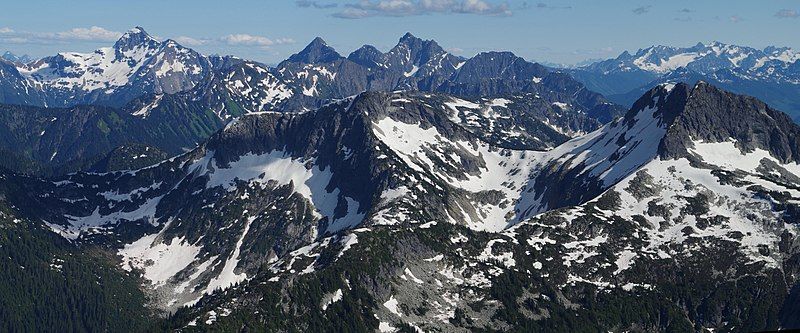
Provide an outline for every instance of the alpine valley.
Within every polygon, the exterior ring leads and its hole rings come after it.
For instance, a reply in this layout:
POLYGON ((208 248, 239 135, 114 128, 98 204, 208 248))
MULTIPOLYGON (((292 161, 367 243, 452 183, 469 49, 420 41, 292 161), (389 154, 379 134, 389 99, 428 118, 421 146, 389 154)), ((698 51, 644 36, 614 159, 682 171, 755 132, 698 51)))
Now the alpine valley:
POLYGON ((448 53, 435 42, 406 34, 386 53, 366 44, 345 58, 319 38, 275 67, 230 56, 205 56, 170 40, 161 41, 134 27, 111 46, 88 54, 64 53, 36 60, 7 53, 0 62, 0 287, 0 331, 109 332, 483 332, 506 331, 531 332, 741 332, 800 328, 800 127, 785 113, 792 104, 766 103, 733 87, 720 76, 789 86, 798 83, 796 54, 784 49, 748 50, 717 44, 676 51, 656 48, 571 70, 558 70, 525 60, 509 52, 486 52, 467 59, 448 53), (735 69, 721 58, 723 53, 737 57, 735 69), (629 100, 618 97, 632 91, 639 95, 629 100))

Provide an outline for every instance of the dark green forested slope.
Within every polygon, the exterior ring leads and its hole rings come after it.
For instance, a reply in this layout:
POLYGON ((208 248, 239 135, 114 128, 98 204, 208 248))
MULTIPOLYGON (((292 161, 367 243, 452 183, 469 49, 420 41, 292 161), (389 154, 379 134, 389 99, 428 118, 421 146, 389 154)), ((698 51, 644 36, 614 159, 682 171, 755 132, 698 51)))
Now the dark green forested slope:
POLYGON ((193 147, 219 129, 225 123, 207 106, 199 102, 186 101, 184 97, 168 96, 161 99, 159 105, 149 112, 147 116, 136 116, 125 110, 99 106, 78 106, 67 109, 12 105, 0 105, 0 153, 7 157, 0 160, 0 166, 21 173, 39 175, 61 174, 86 169, 106 157, 108 153, 121 146, 144 145, 154 147, 173 155, 193 147))
POLYGON ((144 307, 145 297, 137 287, 138 280, 114 267, 113 259, 101 250, 79 250, 65 239, 46 229, 46 226, 15 218, 13 210, 0 197, 0 332, 118 332, 147 331, 152 313, 144 307))

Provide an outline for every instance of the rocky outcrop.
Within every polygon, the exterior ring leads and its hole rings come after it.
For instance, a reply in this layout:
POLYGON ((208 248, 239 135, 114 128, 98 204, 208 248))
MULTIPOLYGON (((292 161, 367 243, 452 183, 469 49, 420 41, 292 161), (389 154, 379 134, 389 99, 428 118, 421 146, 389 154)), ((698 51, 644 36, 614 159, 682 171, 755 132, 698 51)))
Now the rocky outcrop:
MULTIPOLYGON (((800 130, 790 117, 753 97, 735 94, 720 89, 704 82, 700 82, 694 86, 685 98, 677 117, 669 128, 661 148, 661 156, 672 158, 688 157, 693 141, 714 142, 734 141, 743 152, 751 152, 756 149, 765 150, 784 163, 793 162, 800 162, 800 130)), ((680 85, 686 90, 686 86, 680 85)))

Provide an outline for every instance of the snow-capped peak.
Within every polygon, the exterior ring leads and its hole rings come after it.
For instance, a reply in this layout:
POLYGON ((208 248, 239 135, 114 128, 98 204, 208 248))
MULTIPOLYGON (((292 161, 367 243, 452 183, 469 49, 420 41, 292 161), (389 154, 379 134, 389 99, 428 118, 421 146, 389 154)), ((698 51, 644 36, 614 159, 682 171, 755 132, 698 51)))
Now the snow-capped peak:
POLYGON ((142 27, 135 27, 121 36, 112 47, 104 47, 90 53, 62 53, 30 63, 16 65, 19 72, 30 81, 41 87, 60 100, 54 103, 68 105, 79 103, 90 103, 101 102, 113 105, 124 105, 133 97, 145 94, 170 94, 187 90, 195 86, 211 66, 207 58, 170 40, 162 42, 150 35, 142 27), (99 90, 103 92, 99 94, 92 93, 99 90), (116 98, 118 92, 123 98, 116 98))
POLYGON ((144 46, 150 48, 157 47, 160 43, 159 41, 150 35, 141 27, 135 27, 121 36, 114 46, 115 49, 123 52, 144 46))
POLYGON ((625 51, 617 59, 609 60, 618 63, 615 67, 625 70, 637 69, 657 74, 664 74, 682 68, 686 68, 699 73, 709 74, 719 70, 732 70, 741 72, 745 75, 781 75, 779 70, 788 67, 795 62, 800 59, 800 53, 789 48, 783 47, 769 47, 762 49, 758 49, 730 44, 716 41, 705 43, 699 43, 690 47, 677 47, 658 45, 639 50, 633 55, 625 51), (771 69, 762 69, 762 67, 770 67, 771 69))

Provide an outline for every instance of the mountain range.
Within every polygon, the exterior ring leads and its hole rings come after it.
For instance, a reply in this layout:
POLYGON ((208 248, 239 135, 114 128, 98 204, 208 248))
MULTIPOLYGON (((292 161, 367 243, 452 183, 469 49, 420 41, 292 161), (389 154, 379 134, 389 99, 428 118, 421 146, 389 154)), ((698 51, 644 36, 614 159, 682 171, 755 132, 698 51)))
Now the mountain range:
MULTIPOLYGON (((609 59, 606 75, 592 74, 602 63, 574 70, 555 70, 504 52, 486 52, 467 59, 447 53, 436 43, 405 34, 389 52, 367 45, 344 57, 319 38, 274 67, 235 57, 205 56, 169 40, 161 42, 135 27, 111 47, 88 54, 67 53, 30 61, 0 60, 0 155, 0 287, 0 331, 198 332, 203 331, 422 332, 522 331, 744 332, 800 328, 800 128, 789 115, 755 97, 726 90, 698 74, 693 82, 660 82, 656 76, 627 109, 608 101, 590 87, 611 88, 615 77, 634 81, 639 75, 674 75, 721 67, 709 58, 696 64, 672 65, 682 59, 639 52, 627 71, 609 59)), ((760 79, 789 87, 790 64, 782 75, 767 73, 760 79)), ((749 70, 781 65, 780 55, 756 68, 758 57, 749 70)), ((725 47, 744 66, 754 60, 725 47)), ((699 45, 680 54, 714 52, 699 45)), ((790 55, 790 50, 762 51, 790 55)))
POLYGON ((56 174, 78 170, 101 158, 122 142, 135 142, 174 154, 193 147, 212 132, 241 114, 266 111, 303 112, 355 95, 365 90, 376 91, 410 90, 443 93, 466 99, 510 97, 518 101, 519 112, 537 114, 570 113, 563 121, 552 118, 555 130, 573 133, 590 131, 621 114, 624 109, 605 100, 602 96, 587 89, 568 75, 522 59, 509 52, 492 52, 465 59, 448 54, 435 41, 424 41, 408 33, 386 54, 366 45, 345 58, 319 38, 274 68, 255 62, 232 57, 204 56, 171 40, 158 41, 139 27, 126 32, 111 48, 102 48, 90 54, 64 53, 27 63, 0 61, 0 101, 45 125, 57 113, 60 119, 85 129, 86 136, 76 140, 48 136, 44 127, 15 125, 0 143, 0 150, 14 150, 27 163, 1 164, 16 171, 44 170, 39 174, 56 174), (113 114, 113 120, 96 121, 98 114, 113 114), (114 132, 116 127, 149 129, 114 132), (67 108, 69 112, 42 110, 67 108), (107 141, 112 144, 97 145, 92 143, 107 141))
POLYGON ((34 59, 28 55, 27 54, 19 56, 9 51, 7 51, 1 55, 0 56, 3 59, 10 62, 14 62, 23 64, 28 63, 33 61, 34 59))
POLYGON ((705 44, 699 43, 691 47, 654 46, 638 50, 634 55, 625 51, 616 58, 605 60, 570 70, 573 77, 585 84, 589 89, 601 93, 620 105, 630 106, 646 91, 659 84, 669 82, 685 82, 694 83, 702 80, 731 91, 756 97, 789 114, 796 120, 800 115, 800 69, 800 53, 790 48, 772 46, 761 49, 715 42, 705 44))
MULTIPOLYGON (((521 147, 513 143, 519 132, 511 129, 488 135, 470 123, 503 119, 509 115, 498 99, 483 105, 422 92, 368 92, 304 113, 269 112, 241 116, 188 153, 138 170, 107 173, 77 173, 49 180, 6 173, 0 193, 9 212, 5 224, 51 230, 76 247, 116 254, 125 275, 140 276, 150 308, 175 312, 163 326, 184 330, 228 329, 393 330, 407 328, 427 330, 545 330, 559 326, 614 330, 759 330, 796 326, 797 218, 800 129, 790 118, 753 98, 732 94, 702 82, 695 85, 661 85, 644 94, 624 116, 592 132, 548 148, 521 147)), ((520 130, 538 138, 536 127, 520 130)))

